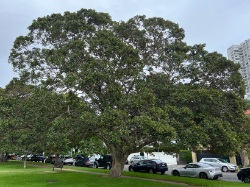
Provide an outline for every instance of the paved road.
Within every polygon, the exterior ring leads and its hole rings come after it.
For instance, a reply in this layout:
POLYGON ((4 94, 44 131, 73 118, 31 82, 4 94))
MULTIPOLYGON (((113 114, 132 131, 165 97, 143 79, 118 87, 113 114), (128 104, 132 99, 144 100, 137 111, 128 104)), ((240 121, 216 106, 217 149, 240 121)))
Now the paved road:
POLYGON ((223 172, 223 177, 222 177, 217 180, 221 180, 235 182, 240 182, 242 181, 238 180, 237 176, 237 172, 223 172))
MULTIPOLYGON (((232 182, 240 182, 242 181, 238 180, 237 176, 237 172, 223 172, 223 177, 222 177, 217 180, 220 180, 232 182)), ((171 175, 172 168, 177 167, 176 165, 169 165, 169 170, 164 174, 171 175)), ((128 166, 130 165, 125 165, 124 167, 124 171, 128 171, 128 166)))

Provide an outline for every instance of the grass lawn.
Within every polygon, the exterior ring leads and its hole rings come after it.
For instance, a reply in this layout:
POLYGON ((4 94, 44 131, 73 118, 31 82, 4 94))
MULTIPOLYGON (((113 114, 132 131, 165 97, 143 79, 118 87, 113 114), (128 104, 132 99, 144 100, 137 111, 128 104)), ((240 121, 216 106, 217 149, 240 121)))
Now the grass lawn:
POLYGON ((180 183, 190 184, 187 186, 202 186, 225 187, 234 187, 246 186, 246 184, 242 183, 225 182, 216 180, 205 180, 193 178, 181 177, 177 177, 166 175, 161 175, 144 173, 134 172, 128 172, 124 171, 123 177, 119 178, 110 178, 105 175, 109 172, 104 169, 98 169, 82 167, 66 166, 61 170, 56 168, 54 172, 50 164, 27 162, 27 168, 24 169, 22 162, 11 161, 6 163, 0 163, 0 187, 17 187, 21 186, 28 187, 58 186, 62 187, 66 186, 79 187, 77 186, 86 187, 153 187, 176 187, 185 186, 180 183), (178 183, 168 183, 172 181, 178 183))

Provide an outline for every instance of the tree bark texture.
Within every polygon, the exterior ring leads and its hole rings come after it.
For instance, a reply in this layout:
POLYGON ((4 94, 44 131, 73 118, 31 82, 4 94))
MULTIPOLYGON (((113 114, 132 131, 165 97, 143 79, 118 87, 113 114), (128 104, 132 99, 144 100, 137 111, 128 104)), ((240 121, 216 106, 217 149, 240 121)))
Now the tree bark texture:
POLYGON ((7 159, 7 154, 5 153, 1 153, 0 156, 0 162, 5 162, 9 159, 7 159))
POLYGON ((126 161, 129 154, 120 152, 118 151, 113 151, 111 152, 112 158, 112 167, 109 174, 110 177, 115 177, 113 178, 121 177, 124 167, 126 161))

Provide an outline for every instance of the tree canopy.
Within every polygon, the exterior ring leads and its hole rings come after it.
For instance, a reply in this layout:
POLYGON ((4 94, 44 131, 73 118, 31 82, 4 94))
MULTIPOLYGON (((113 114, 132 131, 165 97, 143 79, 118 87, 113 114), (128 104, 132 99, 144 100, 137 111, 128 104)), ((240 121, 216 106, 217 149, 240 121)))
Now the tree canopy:
POLYGON ((83 138, 85 134, 83 129, 80 126, 81 122, 79 114, 84 107, 82 102, 79 102, 79 98, 72 93, 63 94, 59 94, 47 90, 43 88, 26 85, 21 80, 14 79, 7 85, 6 89, 1 92, 1 123, 0 127, 2 128, 0 132, 3 133, 2 140, 10 140, 7 142, 2 141, 6 147, 3 151, 9 151, 22 154, 27 153, 40 153, 44 152, 49 153, 61 153, 69 150, 73 147, 79 146, 79 143, 83 138))

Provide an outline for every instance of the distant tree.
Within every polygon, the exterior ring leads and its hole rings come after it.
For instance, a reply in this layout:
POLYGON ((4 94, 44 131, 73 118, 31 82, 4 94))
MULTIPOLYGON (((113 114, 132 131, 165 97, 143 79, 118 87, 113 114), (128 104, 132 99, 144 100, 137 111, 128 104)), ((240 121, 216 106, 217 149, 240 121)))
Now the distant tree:
MULTIPOLYGON (((67 93, 69 89, 79 96, 87 109, 82 110, 81 118, 82 122, 81 128, 102 140, 112 155, 113 159, 113 165, 109 175, 117 178, 121 175, 124 164, 129 154, 139 150, 146 145, 160 141, 170 143, 174 140, 182 139, 183 144, 194 147, 200 143, 207 145, 203 139, 206 132, 220 124, 220 128, 224 133, 223 127, 229 125, 229 132, 223 136, 229 137, 230 132, 234 136, 229 120, 224 122, 222 118, 213 116, 202 110, 202 106, 207 107, 212 101, 208 100, 207 105, 197 106, 191 104, 203 104, 203 99, 207 100, 213 92, 219 96, 225 92, 231 92, 235 97, 239 97, 243 94, 242 83, 236 84, 241 78, 238 72, 238 66, 227 60, 220 55, 207 53, 202 45, 190 47, 182 41, 184 37, 184 30, 173 22, 159 18, 147 18, 143 16, 136 16, 125 22, 118 22, 112 21, 109 15, 104 13, 98 13, 93 10, 82 9, 73 13, 55 14, 34 20, 29 29, 27 36, 21 36, 16 39, 10 55, 9 61, 20 74, 21 78, 33 84, 40 84, 52 91, 67 93), (208 125, 205 131, 202 127, 208 125), (204 89, 199 90, 199 86, 204 89), (196 98, 193 94, 198 94, 196 98)), ((59 119, 55 122, 61 123, 63 119, 59 119)), ((223 109, 219 105, 216 109, 223 109)))

